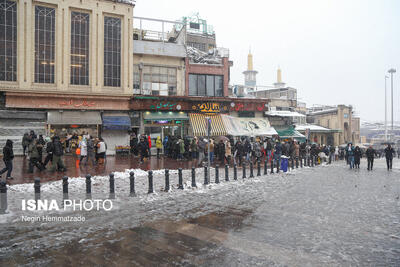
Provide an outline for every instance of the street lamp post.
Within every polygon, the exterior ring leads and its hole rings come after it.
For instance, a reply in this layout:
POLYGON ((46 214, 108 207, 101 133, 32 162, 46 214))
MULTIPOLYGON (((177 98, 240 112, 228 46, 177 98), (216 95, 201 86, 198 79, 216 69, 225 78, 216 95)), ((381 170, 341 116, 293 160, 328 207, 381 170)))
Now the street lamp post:
POLYGON ((391 120, 392 126, 391 124, 392 135, 393 133, 394 128, 394 124, 393 107, 393 74, 396 73, 396 69, 392 68, 388 70, 388 73, 392 74, 391 75, 391 120))
POLYGON ((385 75, 385 142, 387 142, 387 78, 389 78, 389 77, 385 75))

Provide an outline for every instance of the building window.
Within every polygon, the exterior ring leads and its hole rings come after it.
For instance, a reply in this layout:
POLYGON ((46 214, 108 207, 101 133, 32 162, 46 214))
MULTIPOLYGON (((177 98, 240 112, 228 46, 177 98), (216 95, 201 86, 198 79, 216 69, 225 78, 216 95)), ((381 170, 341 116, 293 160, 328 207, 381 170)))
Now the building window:
POLYGON ((207 52, 206 48, 206 44, 204 43, 188 42, 187 43, 188 46, 193 47, 197 49, 202 51, 207 52))
MULTIPOLYGON (((177 94, 177 69, 173 67, 148 66, 147 66, 143 66, 143 94, 159 95, 164 96, 172 95, 173 96, 177 94)), ((134 67, 134 87, 135 89, 135 82, 140 89, 140 73, 138 67, 134 67)))
POLYGON ((71 15, 71 69, 70 80, 71 84, 78 85, 89 85, 89 23, 89 14, 77 12, 72 12, 71 15))
POLYGON ((133 86, 134 94, 140 94, 140 74, 139 67, 138 65, 134 65, 133 68, 133 86))
POLYGON ((121 86, 121 19, 112 17, 104 17, 104 86, 119 87, 121 86))
POLYGON ((55 67, 55 9, 46 7, 39 6, 35 6, 35 79, 34 79, 36 83, 54 83, 55 73, 54 71, 55 67))
POLYGON ((17 6, 16 2, 4 0, 0 0, 0 81, 16 81, 17 77, 17 11, 17 6))
POLYGON ((189 74, 189 95, 192 96, 223 96, 223 76, 217 75, 207 75, 189 74))

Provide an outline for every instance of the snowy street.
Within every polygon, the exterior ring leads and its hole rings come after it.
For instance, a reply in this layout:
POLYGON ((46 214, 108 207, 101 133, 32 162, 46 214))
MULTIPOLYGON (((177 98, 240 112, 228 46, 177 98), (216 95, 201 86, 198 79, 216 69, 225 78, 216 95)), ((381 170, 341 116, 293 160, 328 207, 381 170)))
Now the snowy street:
MULTIPOLYGON (((231 172, 229 182, 224 181, 224 171, 220 170, 220 184, 214 184, 214 171, 211 172, 211 185, 203 186, 203 170, 197 169, 197 188, 191 188, 190 170, 184 170, 184 190, 177 189, 177 172, 171 171, 171 192, 164 192, 164 171, 154 171, 154 194, 147 194, 148 187, 147 172, 136 170, 136 197, 129 197, 129 170, 115 174, 116 185, 112 211, 93 211, 87 212, 21 211, 21 200, 33 198, 33 184, 12 185, 8 189, 9 214, 1 216, 0 264, 4 266, 15 263, 35 265, 44 263, 55 264, 132 263, 145 266, 162 264, 181 265, 203 264, 208 265, 292 265, 303 266, 307 263, 314 265, 398 265, 400 257, 400 169, 396 166, 390 173, 385 169, 384 160, 376 160, 376 170, 369 172, 364 168, 357 170, 349 170, 342 161, 326 166, 299 169, 289 172, 244 179, 238 171, 238 181, 234 181, 231 172), (21 222, 21 216, 43 216, 85 216, 85 222, 21 222), (111 257, 110 251, 118 251, 111 257)), ((108 177, 93 177, 92 199, 104 199, 108 198, 108 177)), ((61 181, 42 184, 42 199, 56 199, 61 202, 62 198, 61 181)), ((71 199, 85 199, 85 178, 70 179, 69 190, 71 199)))

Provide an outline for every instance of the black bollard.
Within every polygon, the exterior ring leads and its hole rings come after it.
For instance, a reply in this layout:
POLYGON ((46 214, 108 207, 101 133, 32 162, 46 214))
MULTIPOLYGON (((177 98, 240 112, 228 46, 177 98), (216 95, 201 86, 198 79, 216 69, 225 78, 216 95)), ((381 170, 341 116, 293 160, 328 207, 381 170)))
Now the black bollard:
POLYGON ((242 165, 243 173, 243 177, 241 178, 245 179, 246 177, 246 165, 244 162, 242 165))
POLYGON ((153 173, 150 169, 150 171, 148 171, 148 179, 149 185, 148 190, 148 194, 154 193, 153 186, 153 173))
POLYGON ((169 170, 167 169, 165 169, 165 187, 164 191, 167 192, 170 190, 170 183, 169 174, 169 170))
POLYGON ((234 180, 237 180, 237 166, 238 165, 234 164, 234 180))
POLYGON ((182 172, 182 168, 179 168, 178 170, 179 184, 178 189, 184 190, 182 189, 184 189, 183 182, 182 172))
POLYGON ((206 166, 204 166, 204 185, 208 185, 209 184, 208 177, 208 167, 206 166))
POLYGON ((65 200, 69 198, 68 187, 68 178, 69 177, 65 176, 61 179, 63 180, 62 186, 63 184, 63 200, 65 200))
POLYGON ((197 187, 196 182, 195 174, 196 172, 195 167, 192 167, 192 181, 191 186, 193 187, 197 187))
POLYGON ((261 164, 259 159, 257 162, 257 176, 261 176, 261 164))
POLYGON ((219 165, 216 165, 215 170, 215 183, 218 184, 219 184, 219 165))
POLYGON ((91 193, 91 175, 89 174, 87 175, 86 176, 86 199, 90 199, 92 198, 91 193))
POLYGON ((38 208, 37 200, 39 200, 41 196, 41 192, 40 188, 41 188, 40 182, 40 178, 35 178, 34 181, 34 190, 35 196, 36 208, 38 208))
POLYGON ((299 160, 297 156, 295 160, 296 166, 296 170, 299 166, 299 160))
POLYGON ((6 181, 0 181, 0 214, 6 214, 8 204, 7 201, 7 188, 6 181))
POLYGON ((112 172, 109 176, 110 189, 109 198, 110 199, 115 199, 115 182, 114 175, 112 172))
POLYGON ((268 166, 268 161, 266 158, 264 166, 264 175, 268 175, 267 174, 268 170, 267 172, 268 166))
POLYGON ((254 163, 250 162, 250 178, 253 178, 254 177, 253 170, 253 164, 254 163))
POLYGON ((225 165, 225 181, 229 181, 229 166, 227 165, 225 165))
POLYGON ((274 172, 274 161, 275 160, 271 159, 271 174, 275 173, 274 172))
POLYGON ((132 197, 136 196, 135 189, 135 178, 134 173, 132 170, 130 173, 130 195, 128 196, 132 197))

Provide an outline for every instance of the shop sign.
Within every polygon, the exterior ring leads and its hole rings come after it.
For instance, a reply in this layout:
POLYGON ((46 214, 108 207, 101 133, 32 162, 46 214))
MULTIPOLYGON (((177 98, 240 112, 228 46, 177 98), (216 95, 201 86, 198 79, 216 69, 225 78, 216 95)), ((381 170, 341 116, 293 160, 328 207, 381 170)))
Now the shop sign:
POLYGON ((93 101, 88 101, 85 99, 81 100, 73 99, 69 99, 71 100, 66 100, 59 103, 60 106, 63 107, 73 107, 77 108, 84 107, 92 107, 96 106, 96 103, 93 101))
POLYGON ((236 103, 232 102, 231 105, 231 111, 260 111, 260 112, 265 110, 267 108, 267 104, 265 103, 261 103, 257 104, 253 103, 236 103))
POLYGON ((225 105, 218 103, 207 102, 205 103, 201 103, 195 104, 192 106, 192 110, 195 111, 203 113, 214 114, 215 114, 228 111, 228 107, 225 105))
POLYGON ((176 103, 168 102, 158 102, 160 103, 150 105, 150 109, 153 110, 173 110, 175 106, 179 111, 178 105, 176 103))

